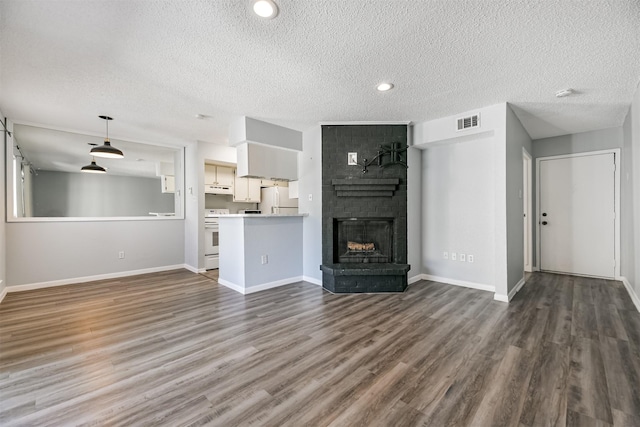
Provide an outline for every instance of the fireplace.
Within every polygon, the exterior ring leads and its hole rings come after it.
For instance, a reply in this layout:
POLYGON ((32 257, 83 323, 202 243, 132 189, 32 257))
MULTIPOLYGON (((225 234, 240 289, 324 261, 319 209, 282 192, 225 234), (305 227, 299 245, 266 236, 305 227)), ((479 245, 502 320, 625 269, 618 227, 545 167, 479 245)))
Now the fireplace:
POLYGON ((322 266, 323 288, 334 293, 383 292, 403 292, 407 286, 407 273, 410 267, 407 263, 407 178, 406 153, 407 125, 327 125, 322 127, 322 266))
POLYGON ((344 219, 336 218, 334 222, 334 263, 388 263, 393 261, 393 218, 348 218, 344 219))

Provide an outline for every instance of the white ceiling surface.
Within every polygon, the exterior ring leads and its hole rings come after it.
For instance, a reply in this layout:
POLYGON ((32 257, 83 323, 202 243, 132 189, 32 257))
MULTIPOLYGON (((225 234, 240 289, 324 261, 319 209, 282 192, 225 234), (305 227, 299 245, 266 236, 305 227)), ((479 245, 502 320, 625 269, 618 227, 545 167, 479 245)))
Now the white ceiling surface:
POLYGON ((533 139, 622 125, 640 78, 640 2, 636 0, 501 0, 387 1, 343 0, 276 0, 281 10, 276 20, 262 20, 251 12, 251 0, 65 1, 0 0, 0 109, 10 120, 96 134, 103 129, 100 113, 115 117, 109 128, 114 138, 178 144, 200 141, 226 144, 229 122, 243 115, 303 131, 322 121, 423 121, 453 115, 505 101, 510 103, 533 139), (397 88, 384 94, 374 89, 380 81, 392 81, 397 88), (570 86, 578 94, 558 100, 554 92, 570 86), (204 121, 195 118, 196 113, 212 116, 204 121))

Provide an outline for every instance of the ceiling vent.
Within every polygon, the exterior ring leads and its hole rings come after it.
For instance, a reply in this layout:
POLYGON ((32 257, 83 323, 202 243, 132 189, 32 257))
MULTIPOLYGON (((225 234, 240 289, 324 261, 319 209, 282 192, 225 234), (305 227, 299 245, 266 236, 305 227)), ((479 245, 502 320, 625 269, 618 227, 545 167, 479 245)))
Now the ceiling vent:
POLYGON ((480 127, 480 117, 479 113, 470 116, 458 118, 456 121, 457 125, 456 131, 461 131, 480 127))

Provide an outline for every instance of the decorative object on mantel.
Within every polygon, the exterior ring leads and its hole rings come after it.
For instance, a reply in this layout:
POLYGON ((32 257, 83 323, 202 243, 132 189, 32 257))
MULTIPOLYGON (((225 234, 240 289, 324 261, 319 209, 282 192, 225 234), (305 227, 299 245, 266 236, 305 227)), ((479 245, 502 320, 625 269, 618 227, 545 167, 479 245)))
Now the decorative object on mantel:
POLYGON ((406 158, 407 145, 401 142, 394 142, 386 145, 381 145, 375 157, 371 160, 363 159, 362 163, 357 163, 357 153, 349 153, 348 162, 349 165, 358 165, 362 167, 362 173, 365 174, 368 168, 375 163, 380 167, 384 168, 392 165, 399 164, 408 169, 406 158), (355 160, 355 164, 351 162, 355 160), (387 156, 389 157, 387 161, 387 156))
POLYGON ((114 119, 112 117, 102 115, 98 117, 106 121, 106 137, 104 141, 104 145, 95 147, 91 149, 90 153, 94 156, 105 158, 123 158, 124 156, 122 151, 112 146, 111 146, 108 134, 108 122, 114 119))

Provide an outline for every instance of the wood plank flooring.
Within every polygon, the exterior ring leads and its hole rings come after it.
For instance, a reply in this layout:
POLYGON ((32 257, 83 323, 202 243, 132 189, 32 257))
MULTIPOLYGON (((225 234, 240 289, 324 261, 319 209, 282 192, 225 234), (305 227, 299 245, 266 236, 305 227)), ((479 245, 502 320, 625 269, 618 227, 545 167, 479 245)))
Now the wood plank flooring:
POLYGON ((404 294, 333 295, 305 282, 244 296, 219 285, 213 279, 181 270, 10 294, 0 305, 0 426, 110 425, 325 426, 640 426, 640 315, 619 282, 535 273, 510 304, 493 301, 491 293, 425 281, 411 285, 404 294))

